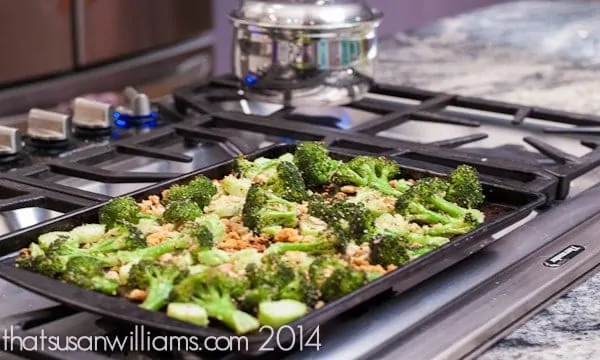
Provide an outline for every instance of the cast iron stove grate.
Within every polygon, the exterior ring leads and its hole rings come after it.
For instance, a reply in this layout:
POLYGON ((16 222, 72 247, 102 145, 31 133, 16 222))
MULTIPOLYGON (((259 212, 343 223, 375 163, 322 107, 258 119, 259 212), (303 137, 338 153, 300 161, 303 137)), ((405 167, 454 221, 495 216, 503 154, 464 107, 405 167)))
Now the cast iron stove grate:
POLYGON ((461 162, 511 169, 545 172, 557 177, 559 181, 555 197, 562 200, 567 197, 571 181, 600 165, 599 141, 581 140, 581 144, 593 150, 579 157, 567 153, 538 137, 527 136, 522 140, 539 152, 538 161, 521 160, 521 166, 515 165, 515 158, 508 158, 487 150, 484 155, 459 147, 488 138, 489 134, 479 133, 427 143, 393 139, 375 135, 409 121, 450 124, 469 127, 478 127, 482 124, 477 120, 446 114, 441 111, 450 106, 511 116, 510 125, 522 126, 530 119, 555 123, 556 127, 545 127, 542 133, 582 136, 600 134, 600 116, 574 114, 560 111, 422 90, 408 87, 379 84, 375 85, 370 92, 372 96, 348 105, 347 107, 374 113, 378 115, 374 120, 362 123, 347 130, 342 130, 322 124, 330 121, 295 114, 293 108, 283 108, 267 116, 250 115, 240 112, 226 112, 219 106, 219 102, 243 100, 238 90, 238 81, 230 76, 223 76, 204 84, 187 87, 174 91, 175 107, 183 114, 190 110, 211 116, 213 120, 204 124, 211 127, 223 127, 242 128, 272 135, 303 140, 322 140, 332 146, 378 153, 392 154, 403 158, 420 160, 453 166, 461 162), (392 102, 383 100, 377 96, 417 101, 415 105, 401 107, 392 102), (548 161, 539 161, 545 157, 548 161))

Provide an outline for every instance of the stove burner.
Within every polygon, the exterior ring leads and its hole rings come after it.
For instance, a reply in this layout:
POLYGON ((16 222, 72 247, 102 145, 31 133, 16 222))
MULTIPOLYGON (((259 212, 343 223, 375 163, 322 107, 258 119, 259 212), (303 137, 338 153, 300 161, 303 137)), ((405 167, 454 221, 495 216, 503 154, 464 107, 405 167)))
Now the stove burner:
POLYGON ((25 151, 31 155, 48 156, 57 156, 67 151, 74 149, 75 143, 71 139, 59 140, 49 140, 30 138, 25 138, 25 151))
POLYGON ((158 126, 159 116, 158 112, 152 110, 152 105, 148 97, 144 94, 131 87, 127 87, 124 91, 123 95, 125 102, 124 106, 113 113, 114 124, 121 129, 139 129, 153 128, 158 126))
POLYGON ((153 112, 147 115, 132 115, 125 113, 115 112, 113 115, 115 125, 120 128, 125 129, 138 129, 153 128, 158 125, 158 112, 153 112))
POLYGON ((8 154, 0 155, 0 171, 4 172, 12 169, 25 167, 26 166, 31 165, 32 161, 29 155, 25 153, 19 153, 15 154, 8 154))
POLYGON ((98 140, 109 139, 112 133, 112 128, 95 128, 75 127, 74 131, 74 135, 79 138, 83 139, 98 140))

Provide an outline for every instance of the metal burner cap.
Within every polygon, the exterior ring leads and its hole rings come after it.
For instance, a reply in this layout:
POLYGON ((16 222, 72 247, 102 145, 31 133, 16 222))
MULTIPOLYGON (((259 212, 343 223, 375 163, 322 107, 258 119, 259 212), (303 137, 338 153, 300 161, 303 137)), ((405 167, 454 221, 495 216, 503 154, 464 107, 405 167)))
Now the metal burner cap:
POLYGON ((240 7, 230 13, 230 20, 235 23, 285 29, 335 29, 353 27, 359 24, 379 21, 383 16, 381 12, 366 5, 363 1, 356 0, 247 0, 242 2, 240 7))

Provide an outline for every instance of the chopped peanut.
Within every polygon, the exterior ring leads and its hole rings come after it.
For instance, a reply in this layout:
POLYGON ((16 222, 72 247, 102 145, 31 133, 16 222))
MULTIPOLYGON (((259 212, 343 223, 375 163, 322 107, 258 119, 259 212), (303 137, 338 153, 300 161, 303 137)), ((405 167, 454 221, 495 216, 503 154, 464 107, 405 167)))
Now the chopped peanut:
POLYGON ((277 242, 290 242, 292 243, 299 242, 302 240, 300 235, 298 229, 287 228, 283 228, 276 233, 275 236, 274 240, 277 242))
POLYGON ((147 292, 142 290, 136 289, 133 290, 124 296, 129 300, 139 302, 141 302, 145 300, 147 296, 147 292))
POLYGON ((346 194, 355 194, 357 191, 357 187, 355 186, 349 185, 345 185, 340 188, 340 191, 346 194))

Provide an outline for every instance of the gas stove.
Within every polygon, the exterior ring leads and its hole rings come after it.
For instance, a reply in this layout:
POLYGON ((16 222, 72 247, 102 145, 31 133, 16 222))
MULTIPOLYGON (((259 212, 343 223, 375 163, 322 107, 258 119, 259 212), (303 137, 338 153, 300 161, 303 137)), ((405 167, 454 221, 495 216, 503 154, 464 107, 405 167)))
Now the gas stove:
MULTIPOLYGON (((484 179, 545 194, 548 202, 527 218, 493 236, 488 245, 465 260, 404 294, 386 293, 321 327, 321 349, 270 353, 273 358, 401 358, 400 354, 410 354, 410 359, 455 359, 474 356, 500 336, 595 268, 600 248, 586 237, 595 225, 586 221, 600 214, 600 205, 593 197, 600 195, 600 117, 490 101, 399 86, 376 84, 364 99, 345 106, 325 108, 293 108, 245 100, 234 77, 226 76, 178 89, 170 96, 152 101, 132 89, 125 90, 122 103, 112 104, 77 98, 67 112, 34 109, 0 128, 0 150, 2 157, 0 179, 0 236, 72 211, 96 204, 128 192, 274 144, 299 140, 321 140, 346 152, 385 154, 408 166, 429 163, 443 171, 465 162, 477 166, 484 179), (544 266, 542 262, 572 245, 583 246, 585 251, 557 267, 544 266), (453 323, 453 333, 442 330, 453 323)), ((31 336, 43 332, 64 336, 115 336, 128 333, 131 328, 88 314, 74 311, 0 281, 1 329, 17 326, 31 336)), ((9 355, 40 359, 167 359, 242 358, 238 354, 222 352, 194 354, 180 352, 160 353, 141 352, 102 354, 91 352, 40 352, 9 355)))

